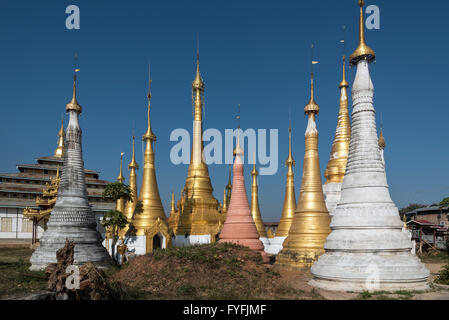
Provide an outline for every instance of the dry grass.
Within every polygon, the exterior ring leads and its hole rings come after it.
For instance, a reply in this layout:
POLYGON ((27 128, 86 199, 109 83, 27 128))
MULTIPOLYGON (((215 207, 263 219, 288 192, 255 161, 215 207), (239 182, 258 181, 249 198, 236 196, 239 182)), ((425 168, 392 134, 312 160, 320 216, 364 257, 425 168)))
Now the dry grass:
POLYGON ((114 275, 114 280, 120 283, 127 294, 127 299, 221 299, 225 300, 234 299, 313 299, 317 297, 315 292, 305 292, 289 285, 270 265, 262 264, 260 254, 252 251, 245 247, 229 244, 211 244, 186 247, 171 248, 166 250, 157 250, 150 254, 136 258, 114 275))
POLYGON ((28 270, 30 266, 29 259, 32 253, 32 250, 28 248, 0 248, 0 299, 4 299, 9 297, 13 297, 19 295, 41 292, 46 291, 47 283, 43 272, 33 272, 28 270))

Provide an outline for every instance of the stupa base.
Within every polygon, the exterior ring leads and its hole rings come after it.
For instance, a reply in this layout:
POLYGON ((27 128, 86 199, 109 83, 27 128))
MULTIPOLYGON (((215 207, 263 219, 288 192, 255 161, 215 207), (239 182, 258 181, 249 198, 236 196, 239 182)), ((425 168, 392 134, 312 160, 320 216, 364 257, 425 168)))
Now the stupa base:
POLYGON ((265 248, 265 252, 269 254, 276 255, 283 249, 283 243, 286 238, 287 237, 275 237, 271 239, 270 240, 270 246, 265 248))
POLYGON ((331 291, 350 292, 366 292, 387 291, 391 292, 400 291, 425 291, 429 289, 427 282, 418 281, 420 282, 389 282, 383 281, 376 284, 367 285, 365 280, 356 281, 340 279, 322 279, 314 278, 308 282, 309 285, 314 287, 320 289, 331 291))
POLYGON ((276 264, 281 265, 299 268, 310 268, 313 264, 324 252, 324 250, 308 250, 296 251, 290 250, 283 248, 279 253, 276 258, 276 264))
POLYGON ((266 237, 260 237, 259 240, 263 243, 264 247, 264 251, 267 252, 267 248, 269 251, 269 249, 271 245, 271 244, 270 240, 266 237))
POLYGON ((172 245, 177 247, 184 246, 197 245, 206 244, 210 244, 211 242, 211 237, 208 233, 207 235, 187 235, 189 236, 181 235, 176 235, 172 242, 172 245))
POLYGON ((417 257, 408 252, 357 253, 351 252, 328 252, 320 257, 316 263, 312 266, 311 270, 313 277, 309 284, 322 289, 336 291, 352 291, 356 292, 371 291, 389 291, 410 290, 419 291, 428 289, 427 281, 430 273, 417 257))

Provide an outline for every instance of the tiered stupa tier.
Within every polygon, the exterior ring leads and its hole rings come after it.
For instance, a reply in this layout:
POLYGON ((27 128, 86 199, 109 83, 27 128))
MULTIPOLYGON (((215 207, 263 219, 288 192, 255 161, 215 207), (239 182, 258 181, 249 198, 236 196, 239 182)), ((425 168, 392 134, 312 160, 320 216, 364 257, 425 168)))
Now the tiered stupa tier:
POLYGON ((267 253, 274 254, 278 254, 281 249, 283 248, 283 244, 288 234, 294 218, 296 207, 296 201, 294 181, 294 173, 293 168, 296 163, 292 155, 292 145, 291 126, 289 129, 289 152, 288 157, 285 163, 287 167, 287 174, 285 191, 285 195, 282 213, 281 217, 276 233, 274 237, 270 239, 270 246, 268 251, 266 250, 267 253))
POLYGON ((320 170, 320 166, 318 150, 318 133, 315 120, 319 111, 319 107, 314 100, 314 93, 313 72, 311 78, 311 97, 309 103, 305 106, 304 111, 308 118, 308 123, 305 135, 305 151, 302 181, 299 199, 292 224, 289 231, 288 235, 283 244, 283 248, 277 256, 276 263, 296 267, 310 267, 319 256, 324 253, 324 245, 326 238, 330 232, 330 217, 324 199, 320 170))
POLYGON ((40 241, 40 245, 31 256, 31 270, 37 270, 44 269, 48 264, 56 262, 56 251, 65 246, 66 238, 75 243, 74 264, 81 265, 90 261, 101 267, 109 266, 110 258, 108 253, 101 243, 101 235, 96 229, 96 220, 88 201, 82 153, 82 133, 79 123, 79 116, 82 110, 76 99, 76 72, 74 78, 72 100, 66 105, 66 110, 69 114, 69 121, 66 134, 66 143, 64 153, 64 160, 61 179, 59 185, 57 199, 48 223, 48 228, 44 233, 40 241))
MULTIPOLYGON (((142 139, 145 143, 144 162, 142 181, 139 197, 132 206, 135 208, 131 223, 135 234, 131 234, 124 239, 129 251, 133 251, 137 254, 144 254, 152 251, 157 248, 166 248, 171 246, 171 235, 160 196, 156 177, 155 162, 155 154, 153 148, 153 142, 156 141, 156 137, 152 131, 150 114, 151 106, 151 78, 149 82, 147 118, 148 124, 147 130, 142 139)), ((131 172, 137 167, 137 163, 132 160, 131 172)))
POLYGON ((347 88, 350 86, 346 80, 345 71, 345 56, 343 56, 343 73, 342 80, 339 86, 340 92, 340 106, 338 116, 337 126, 328 164, 324 174, 326 181, 323 186, 323 190, 327 207, 331 215, 335 209, 340 199, 341 193, 341 184, 342 184, 346 168, 349 149, 351 131, 350 124, 350 120, 348 108, 348 101, 347 88))
POLYGON ((254 163, 253 169, 251 173, 252 177, 251 198, 251 213, 258 232, 260 239, 264 245, 265 251, 269 248, 270 245, 265 227, 261 216, 259 204, 258 191, 258 180, 257 182, 258 172, 254 163))
POLYGON ((353 105, 350 149, 346 171, 342 187, 341 198, 332 218, 332 231, 325 244, 326 251, 312 267, 313 279, 309 282, 313 286, 329 290, 346 291, 376 291, 419 290, 426 289, 429 272, 419 259, 410 252, 412 244, 406 233, 401 231, 403 224, 399 216, 397 208, 390 197, 383 160, 379 149, 373 102, 374 89, 369 72, 369 63, 375 60, 375 52, 366 45, 364 36, 363 1, 359 0, 360 10, 359 35, 359 46, 350 58, 351 65, 358 66, 352 90, 353 105))
POLYGON ((203 110, 203 98, 205 86, 200 73, 199 58, 197 54, 197 62, 196 75, 192 85, 192 96, 194 107, 194 111, 193 132, 191 157, 186 180, 180 200, 178 202, 178 212, 170 216, 169 223, 173 230, 176 236, 173 245, 180 246, 194 244, 211 243, 216 241, 217 234, 219 233, 223 222, 223 216, 219 211, 220 203, 213 195, 213 189, 209 175, 208 168, 203 158, 203 128, 202 124, 203 110))
POLYGON ((253 250, 260 252, 265 260, 267 259, 264 249, 264 245, 260 239, 260 236, 255 223, 253 219, 249 205, 245 187, 245 183, 243 173, 243 151, 239 143, 239 138, 238 136, 233 169, 233 179, 232 190, 229 209, 227 215, 223 228, 219 236, 219 243, 229 242, 246 246, 253 250))

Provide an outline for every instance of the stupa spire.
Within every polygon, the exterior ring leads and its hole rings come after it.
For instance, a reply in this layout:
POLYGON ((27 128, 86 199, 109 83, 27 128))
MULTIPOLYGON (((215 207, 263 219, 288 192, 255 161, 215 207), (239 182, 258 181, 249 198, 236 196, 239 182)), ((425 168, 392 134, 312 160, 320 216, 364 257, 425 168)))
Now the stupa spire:
MULTIPOLYGON (((122 151, 120 158, 120 167, 119 174, 117 178, 117 181, 121 183, 123 183, 125 179, 125 178, 123 175, 122 165, 123 163, 123 157, 124 153, 122 151)), ((122 198, 116 200, 116 210, 117 210, 123 213, 125 212, 125 200, 122 198)))
POLYGON ((360 9, 359 26, 359 44, 355 51, 354 51, 350 57, 350 61, 351 65, 357 65, 358 62, 363 59, 366 59, 368 63, 375 61, 375 52, 366 44, 365 39, 364 15, 363 14, 364 0, 358 0, 359 5, 360 9))
POLYGON ((125 177, 123 175, 123 158, 124 152, 122 152, 120 158, 120 167, 119 174, 117 178, 117 182, 118 180, 121 184, 122 183, 125 181, 125 177))
POLYGON ((76 111, 79 115, 82 111, 82 107, 79 104, 77 100, 77 85, 76 87, 77 81, 77 74, 80 70, 77 66, 77 55, 75 55, 75 62, 73 78, 73 89, 72 98, 70 102, 66 105, 66 110, 67 112, 72 111, 76 111))
MULTIPOLYGON (((266 252, 272 254, 277 254, 283 247, 283 243, 287 236, 294 218, 296 207, 296 201, 294 181, 294 172, 293 168, 296 163, 292 155, 292 135, 291 124, 289 127, 289 150, 287 159, 285 163, 287 167, 287 176, 286 181, 284 202, 280 220, 275 236, 271 237, 270 241, 270 245, 266 252)), ((270 237, 269 233, 268 235, 269 239, 270 237)))
MULTIPOLYGON (((151 127, 150 107, 151 105, 151 77, 149 77, 148 106, 148 126, 146 132, 141 139, 145 142, 144 165, 142 179, 142 183, 138 200, 141 204, 141 208, 139 208, 139 212, 135 212, 132 223, 136 230, 136 235, 141 237, 144 236, 153 238, 157 233, 149 235, 145 233, 156 226, 159 220, 162 224, 166 224, 166 217, 160 196, 156 177, 155 162, 155 156, 153 148, 153 142, 156 141, 156 137, 153 133, 151 127)), ((151 252, 153 243, 151 241, 147 243, 145 252, 151 252)), ((158 242, 163 246, 161 238, 158 242)), ((166 238, 166 241, 171 240, 166 238)))
POLYGON ((58 133, 58 145, 54 153, 54 157, 62 158, 64 155, 64 139, 65 134, 63 120, 63 116, 61 119, 61 127, 58 133))
POLYGON ((82 151, 82 133, 79 123, 79 116, 82 110, 76 99, 76 72, 80 69, 75 69, 73 98, 66 107, 69 117, 66 135, 66 147, 64 151, 64 159, 62 172, 58 188, 56 202, 51 214, 45 231, 40 240, 40 245, 31 256, 31 270, 42 270, 51 263, 56 263, 56 252, 64 246, 67 239, 75 243, 74 265, 83 265, 89 261, 106 268, 110 263, 110 258, 108 253, 101 243, 101 236, 96 229, 97 225, 95 216, 89 203, 86 185, 82 151))
POLYGON ((225 186, 224 190, 223 195, 222 214, 226 214, 227 210, 228 210, 227 197, 227 190, 225 186))
POLYGON ((346 58, 343 54, 343 69, 342 81, 339 85, 340 93, 340 98, 337 124, 329 160, 324 174, 326 181, 323 186, 323 190, 325 194, 327 208, 332 215, 340 199, 341 191, 341 184, 343 181, 347 163, 349 148, 351 131, 350 124, 350 120, 348 108, 348 97, 347 88, 350 86, 346 80, 345 71, 345 64, 346 58))
POLYGON ((174 192, 172 190, 171 201, 171 206, 170 215, 175 214, 176 212, 175 196, 174 192))
MULTIPOLYGON (((374 60, 374 52, 360 45, 351 58, 351 63, 358 66, 352 89, 352 116, 351 139, 346 170, 341 190, 341 198, 332 217, 331 232, 325 244, 326 251, 311 268, 313 279, 308 283, 313 286, 327 290, 346 291, 375 291, 424 290, 428 288, 426 283, 430 273, 416 256, 411 253, 412 245, 409 232, 402 232, 403 225, 397 208, 391 199, 387 182, 385 167, 379 148, 374 107, 373 103, 374 89, 369 70, 369 63, 374 60)), ((360 24, 361 44, 364 44, 363 1, 359 1, 360 7, 360 24)))
POLYGON ((268 260, 264 251, 264 245, 261 240, 255 223, 252 217, 247 198, 243 173, 243 149, 236 149, 236 150, 233 168, 233 180, 230 204, 222 230, 219 236, 220 238, 219 242, 229 242, 246 246, 253 250, 258 251, 261 253, 265 260, 268 260))
POLYGON ((326 238, 330 232, 330 217, 324 201, 321 179, 318 149, 318 132, 316 128, 315 118, 319 111, 319 105, 314 101, 313 92, 313 71, 311 77, 311 98, 308 104, 305 106, 304 111, 308 118, 308 123, 305 135, 305 152, 303 168, 303 175, 299 199, 293 220, 288 235, 283 244, 283 248, 278 255, 276 263, 298 267, 310 267, 315 260, 324 252, 324 245, 326 238))
POLYGON ((285 195, 283 208, 281 217, 279 225, 276 232, 276 237, 287 237, 290 228, 293 221, 295 209, 296 209, 296 201, 294 181, 294 172, 293 168, 296 163, 292 155, 292 130, 289 126, 289 150, 288 157, 285 163, 287 167, 287 175, 285 189, 285 195))
MULTIPOLYGON (((129 186, 132 192, 132 201, 127 201, 125 207, 124 213, 127 218, 128 222, 132 222, 133 217, 138 200, 137 176, 137 171, 139 168, 139 166, 135 159, 135 138, 133 135, 132 140, 132 157, 131 161, 128 165, 128 170, 130 171, 129 178, 129 186)), ((124 235, 128 229, 129 224, 128 226, 121 231, 124 235)))
POLYGON ((254 163, 252 172, 251 173, 252 177, 251 198, 251 213, 261 240, 266 246, 268 243, 266 230, 261 216, 259 204, 258 187, 258 181, 257 183, 258 176, 258 172, 256 168, 256 164, 254 163))
POLYGON ((214 242, 216 235, 219 231, 222 220, 222 216, 219 212, 220 203, 213 195, 213 189, 207 166, 203 158, 203 131, 202 114, 204 103, 204 97, 205 85, 200 72, 199 49, 196 56, 196 70, 195 77, 192 83, 192 101, 194 109, 193 122, 192 152, 186 180, 182 195, 179 201, 179 206, 182 210, 179 211, 179 216, 170 217, 169 223, 173 228, 176 235, 180 235, 175 240, 175 245, 182 245, 198 243, 207 243, 214 242))

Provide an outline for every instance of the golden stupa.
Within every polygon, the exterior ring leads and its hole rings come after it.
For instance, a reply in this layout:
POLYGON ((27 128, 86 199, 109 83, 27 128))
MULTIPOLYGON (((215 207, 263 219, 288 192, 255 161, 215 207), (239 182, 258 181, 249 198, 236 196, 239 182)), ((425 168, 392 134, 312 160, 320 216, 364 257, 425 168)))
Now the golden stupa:
POLYGON ((308 124, 305 135, 305 151, 302 182, 301 186, 299 199, 294 218, 287 237, 283 244, 283 248, 278 255, 276 261, 277 264, 294 266, 295 267, 310 267, 319 256, 324 253, 324 244, 327 237, 331 231, 330 226, 330 216, 325 204, 322 186, 318 149, 318 133, 316 126, 315 118, 319 112, 319 107, 314 100, 314 93, 313 72, 311 75, 311 99, 304 109, 305 114, 308 116, 308 124))
POLYGON ((63 123, 63 118, 61 121, 61 127, 58 133, 58 145, 54 153, 54 157, 63 158, 64 154, 64 145, 65 133, 63 123))
POLYGON ((287 177, 286 182, 284 203, 281 217, 276 233, 276 237, 287 237, 293 220, 296 208, 296 201, 294 181, 294 172, 293 168, 296 163, 292 155, 292 144, 291 127, 289 127, 289 152, 288 157, 285 163, 287 167, 287 177))
POLYGON ((232 186, 231 178, 232 172, 232 167, 230 164, 229 169, 229 173, 228 182, 224 189, 223 199, 222 210, 222 215, 223 215, 222 219, 223 224, 226 219, 226 214, 229 207, 230 200, 231 196, 232 186))
POLYGON ((155 167, 155 156, 153 148, 153 142, 156 141, 156 137, 152 131, 151 126, 150 112, 151 108, 151 78, 148 94, 148 109, 147 113, 148 121, 148 128, 142 139, 145 143, 144 163, 141 190, 138 199, 139 205, 135 204, 136 206, 132 220, 132 224, 135 229, 136 237, 146 236, 146 241, 145 252, 150 252, 157 247, 169 247, 171 244, 171 236, 162 204, 157 183, 155 167))
MULTIPOLYGON (((133 218, 133 217, 138 201, 137 175, 137 170, 140 168, 135 158, 135 138, 133 135, 132 140, 132 157, 131 161, 128 165, 128 170, 130 170, 129 181, 129 186, 132 193, 132 198, 131 196, 132 201, 127 201, 125 205, 124 214, 130 224, 133 218)), ((129 229, 130 225, 129 223, 125 228, 121 230, 121 235, 124 236, 129 229)))
POLYGON ((337 126, 331 150, 330 158, 324 175, 326 180, 325 184, 334 183, 342 183, 345 173, 349 150, 351 131, 351 127, 348 106, 348 98, 347 89, 349 86, 345 76, 345 56, 343 56, 343 73, 342 80, 339 86, 340 90, 340 106, 338 116, 337 126))
POLYGON ((220 203, 213 195, 213 189, 209 175, 207 166, 203 158, 202 122, 203 112, 203 98, 205 86, 200 73, 199 56, 197 53, 197 62, 196 75, 192 85, 192 96, 194 111, 192 149, 190 163, 186 180, 178 205, 178 213, 170 215, 169 222, 175 234, 179 236, 179 241, 183 241, 183 244, 215 242, 217 234, 219 233, 223 220, 223 216, 219 211, 220 203))
MULTIPOLYGON (((122 165, 123 163, 123 157, 124 153, 121 153, 120 160, 120 170, 117 179, 118 182, 122 183, 125 181, 125 177, 123 175, 122 165)), ((125 209, 125 200, 122 198, 116 200, 116 210, 121 212, 124 213, 125 209)))
POLYGON ((257 230, 262 241, 264 245, 268 244, 267 240, 268 236, 261 216, 259 204, 258 191, 258 181, 257 183, 258 172, 256 168, 256 164, 254 163, 252 172, 251 173, 252 177, 251 196, 251 214, 256 226, 257 230))

